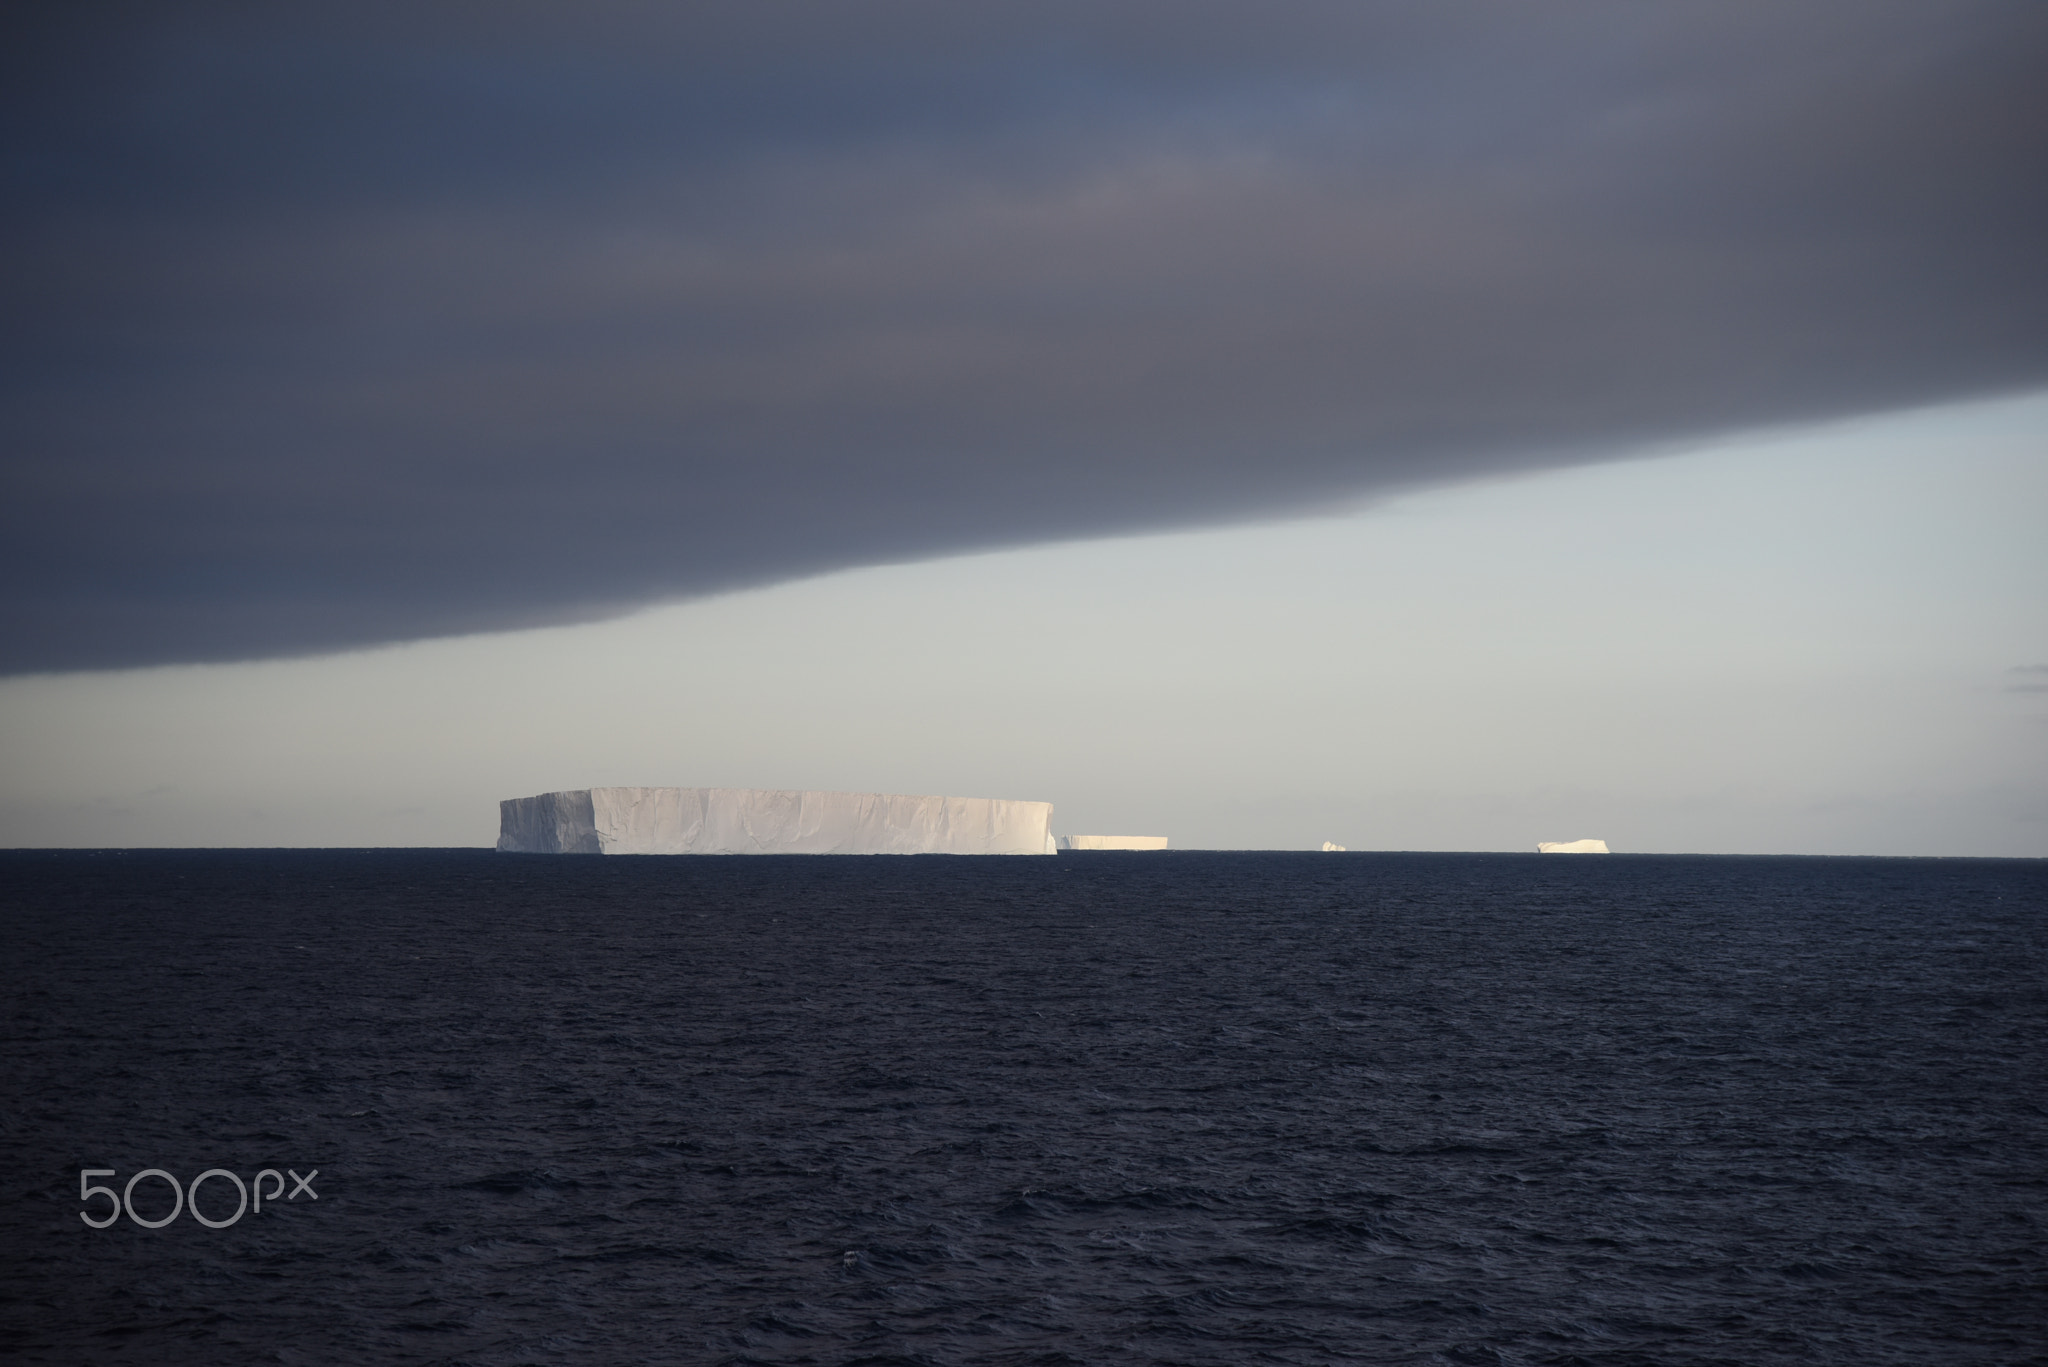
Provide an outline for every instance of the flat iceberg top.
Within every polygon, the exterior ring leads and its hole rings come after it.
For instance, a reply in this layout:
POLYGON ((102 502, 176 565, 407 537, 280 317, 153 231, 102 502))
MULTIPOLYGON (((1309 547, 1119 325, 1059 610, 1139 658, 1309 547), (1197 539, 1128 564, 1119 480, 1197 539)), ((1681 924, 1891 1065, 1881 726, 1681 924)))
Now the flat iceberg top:
POLYGON ((1610 852, 1603 839, 1581 839, 1567 842, 1538 842, 1537 852, 1543 854, 1606 854, 1610 852))
POLYGON ((1060 850, 1099 850, 1156 851, 1168 848, 1168 837, 1161 836, 1067 835, 1055 837, 1060 850))
POLYGON ((565 854, 1053 854, 1050 803, 984 798, 721 788, 607 787, 555 792, 501 801, 500 851, 565 854))

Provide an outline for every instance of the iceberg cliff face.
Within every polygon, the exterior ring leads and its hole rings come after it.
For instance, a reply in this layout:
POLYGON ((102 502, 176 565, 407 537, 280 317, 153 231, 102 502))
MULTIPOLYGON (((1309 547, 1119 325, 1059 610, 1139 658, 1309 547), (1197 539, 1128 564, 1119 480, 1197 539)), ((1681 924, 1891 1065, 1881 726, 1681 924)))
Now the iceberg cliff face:
POLYGON ((1049 803, 995 799, 747 789, 614 787, 556 792, 501 801, 500 851, 563 854, 1052 854, 1049 803))
POLYGON ((534 797, 501 801, 501 832, 497 845, 498 850, 574 854, 602 854, 595 831, 593 799, 590 790, 544 794, 534 797))
POLYGON ((1096 850, 1155 851, 1168 849, 1168 837, 1158 836, 1061 835, 1055 838, 1059 850, 1096 850))
POLYGON ((1539 842, 1537 852, 1543 854, 1604 854, 1611 853, 1603 839, 1582 839, 1568 842, 1539 842))

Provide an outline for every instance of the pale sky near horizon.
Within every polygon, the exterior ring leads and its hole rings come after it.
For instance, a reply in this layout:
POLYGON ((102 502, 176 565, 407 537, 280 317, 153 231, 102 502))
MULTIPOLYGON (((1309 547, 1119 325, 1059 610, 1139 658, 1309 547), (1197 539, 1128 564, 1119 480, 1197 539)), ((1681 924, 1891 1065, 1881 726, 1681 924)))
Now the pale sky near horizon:
POLYGON ((433 641, 299 660, 0 679, 0 846, 487 845, 500 797, 619 783, 936 792, 1051 800, 1056 831, 1170 835, 1176 847, 1491 850, 1597 835, 1618 851, 2048 856, 2048 392, 1719 441, 1652 458, 1425 490, 1315 520, 1052 545, 854 571, 649 610, 609 623, 433 641))

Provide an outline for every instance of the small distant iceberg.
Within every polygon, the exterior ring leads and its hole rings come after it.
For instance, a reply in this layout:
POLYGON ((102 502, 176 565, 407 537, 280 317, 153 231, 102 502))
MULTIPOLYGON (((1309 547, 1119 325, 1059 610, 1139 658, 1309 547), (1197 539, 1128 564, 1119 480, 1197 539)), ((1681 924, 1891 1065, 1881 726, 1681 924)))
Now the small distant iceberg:
POLYGON ((1321 847, 1321 852, 1346 852, 1346 847, 1340 844, 1328 841, 1324 841, 1321 847))
POLYGON ((1611 853, 1603 839, 1580 839, 1575 841, 1561 842, 1538 842, 1537 849, 1538 854, 1606 854, 1611 853))
POLYGON ((1056 848, 1061 851, 1160 851, 1168 848, 1168 836, 1066 835, 1055 836, 1056 848))

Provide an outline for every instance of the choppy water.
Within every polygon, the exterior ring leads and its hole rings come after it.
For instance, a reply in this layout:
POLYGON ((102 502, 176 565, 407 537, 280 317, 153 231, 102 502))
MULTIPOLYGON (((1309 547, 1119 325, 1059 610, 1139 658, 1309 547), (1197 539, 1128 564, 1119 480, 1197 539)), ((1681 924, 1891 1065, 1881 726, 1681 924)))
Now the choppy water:
MULTIPOLYGON (((24 1362, 1099 1364, 1402 1363, 2042 1363, 2048 1349, 2048 864, 2032 861, 1198 854, 1002 859, 546 859, 468 851, 25 854, 0 857, 4 976, 0 1352, 24 1362), (315 1191, 224 1228, 81 1224, 81 1170, 319 1170, 315 1191)), ((148 1178, 134 1198, 145 1219, 170 1210, 169 1188, 148 1178)), ((224 1219, 234 1192, 215 1178, 204 1207, 224 1219)))

